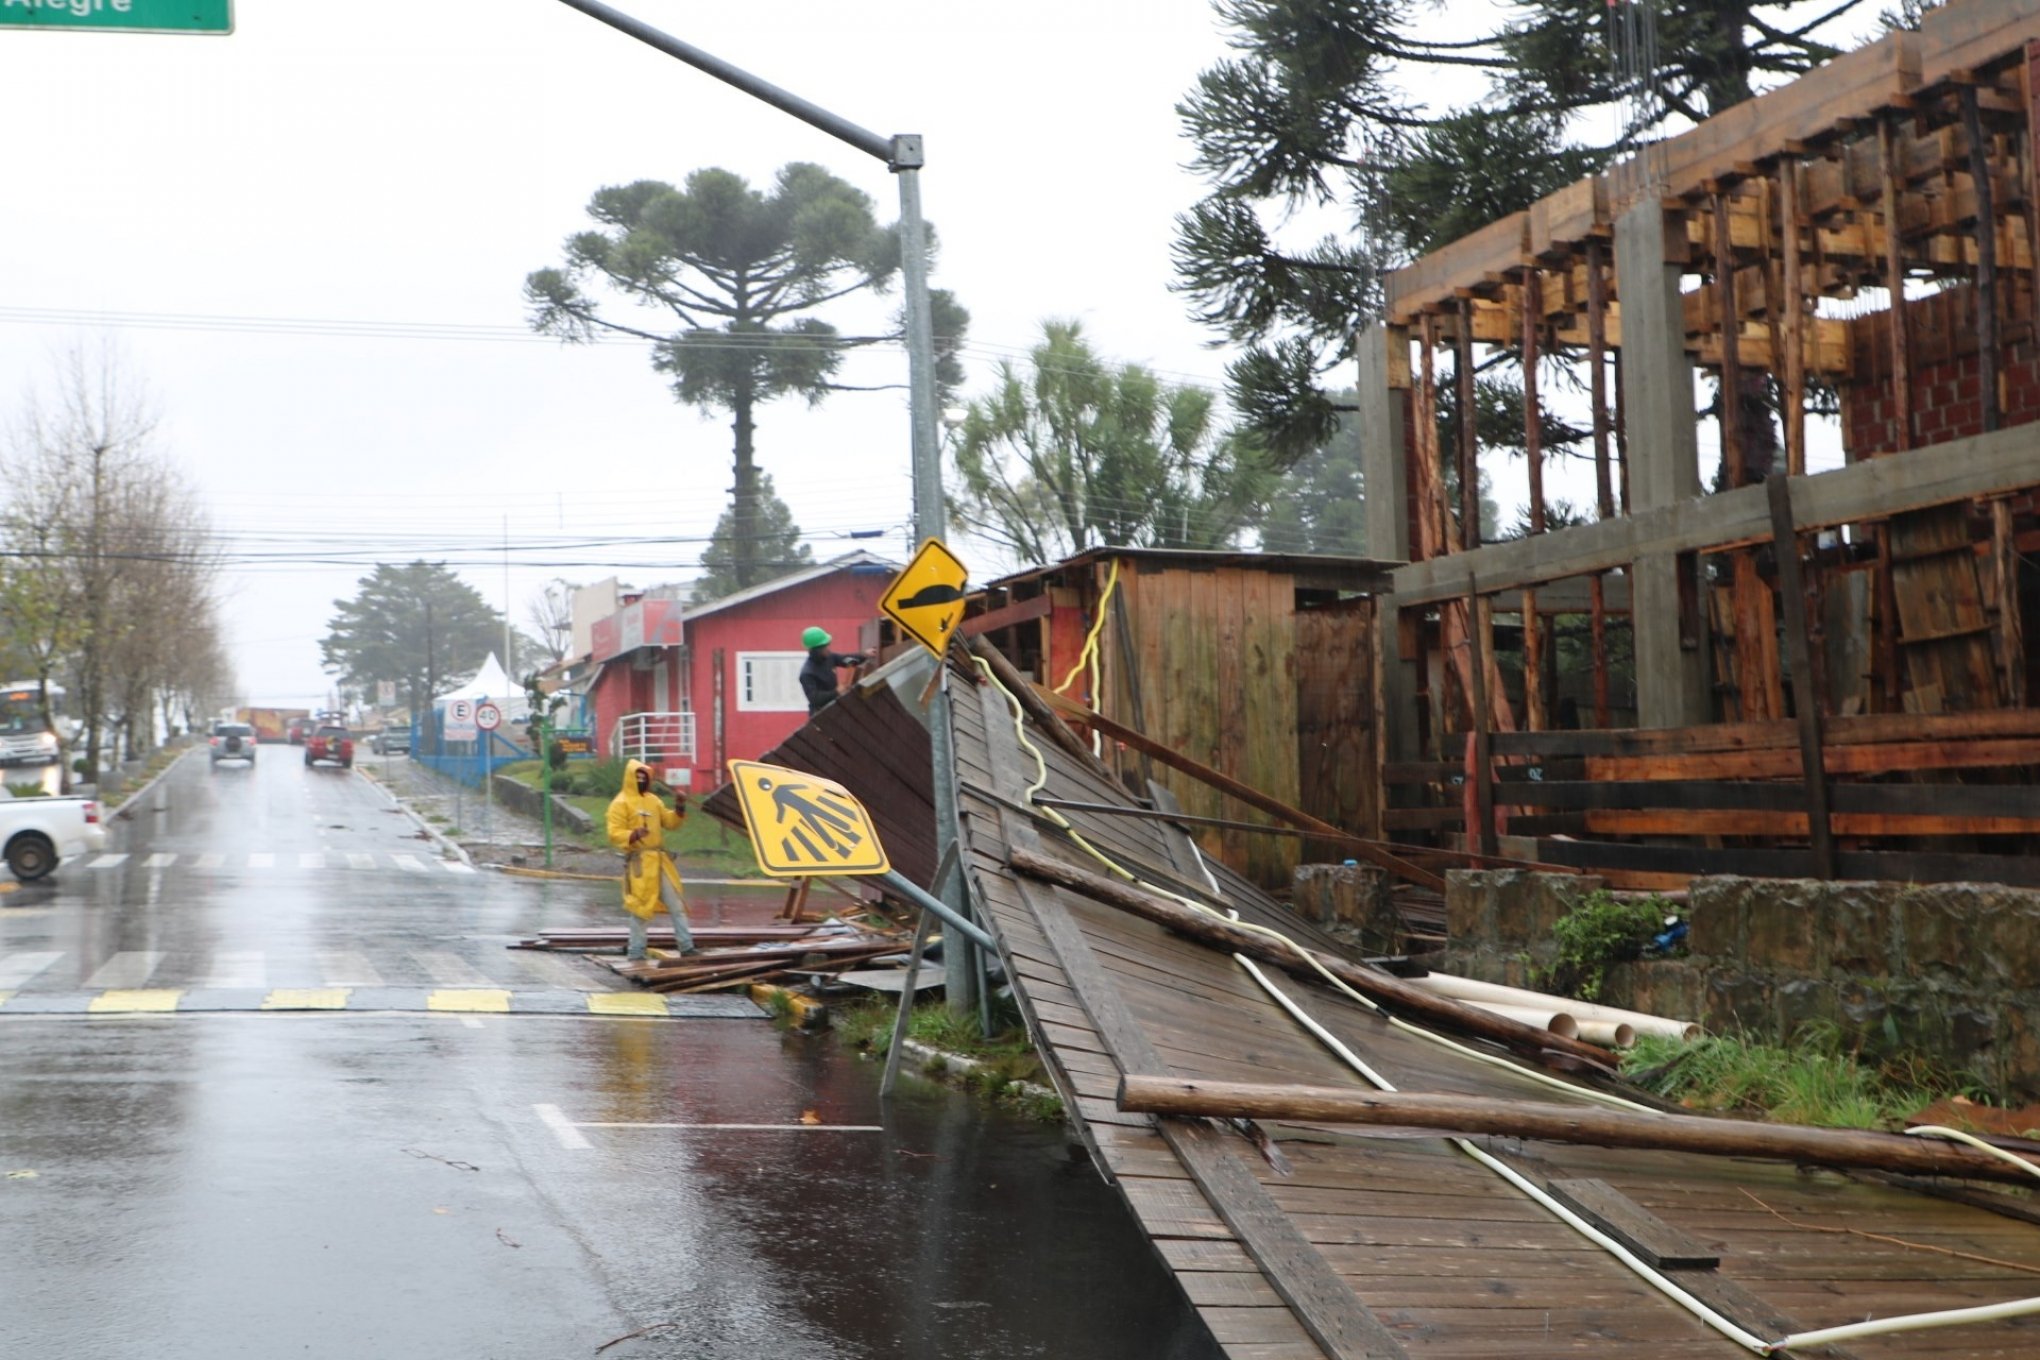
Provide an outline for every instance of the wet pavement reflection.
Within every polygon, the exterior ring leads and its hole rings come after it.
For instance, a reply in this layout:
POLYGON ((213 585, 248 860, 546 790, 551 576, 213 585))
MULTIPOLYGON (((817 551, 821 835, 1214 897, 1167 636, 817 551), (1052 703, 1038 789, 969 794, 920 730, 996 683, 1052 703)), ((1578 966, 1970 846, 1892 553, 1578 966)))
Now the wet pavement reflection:
MULTIPOLYGON (((877 1066, 824 1037, 785 1032, 762 1021, 372 1013, 12 1016, 0 1005, 0 1356, 231 1360, 235 1357, 574 1357, 633 1331, 604 1357, 1207 1357, 1218 1353, 1109 1186, 1066 1151, 1064 1134, 914 1077, 881 1105, 877 1066)), ((236 779, 188 761, 172 778, 166 807, 123 826, 110 867, 66 866, 57 883, 0 897, 0 995, 59 991, 118 976, 137 986, 191 985, 236 976, 269 986, 312 985, 351 968, 391 980, 462 972, 532 986, 534 958, 501 947, 522 932, 613 919, 603 886, 521 882, 400 866, 417 844, 374 789, 265 753, 263 768, 236 779)), ((547 985, 612 989, 616 980, 583 959, 544 958, 547 985)))

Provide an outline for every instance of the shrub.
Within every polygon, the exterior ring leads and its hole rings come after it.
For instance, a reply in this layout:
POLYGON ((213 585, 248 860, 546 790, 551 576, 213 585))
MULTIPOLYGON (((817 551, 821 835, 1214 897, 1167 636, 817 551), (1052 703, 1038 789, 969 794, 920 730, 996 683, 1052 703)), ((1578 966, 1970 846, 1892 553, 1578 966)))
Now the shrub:
POLYGON ((1619 898, 1603 891, 1588 895, 1561 917, 1552 930, 1558 949, 1555 985, 1565 993, 1590 1001, 1599 997, 1609 964, 1640 958, 1658 934, 1664 930, 1667 916, 1672 913, 1671 904, 1659 897, 1619 898))

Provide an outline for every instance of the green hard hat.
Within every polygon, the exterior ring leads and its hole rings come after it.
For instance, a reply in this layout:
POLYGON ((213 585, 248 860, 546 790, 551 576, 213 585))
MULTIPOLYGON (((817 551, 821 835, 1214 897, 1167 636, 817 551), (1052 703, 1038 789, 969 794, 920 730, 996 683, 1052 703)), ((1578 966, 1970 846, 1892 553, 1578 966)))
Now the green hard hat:
POLYGON ((832 641, 831 635, 823 629, 817 626, 810 626, 802 633, 802 645, 809 649, 826 646, 832 641))

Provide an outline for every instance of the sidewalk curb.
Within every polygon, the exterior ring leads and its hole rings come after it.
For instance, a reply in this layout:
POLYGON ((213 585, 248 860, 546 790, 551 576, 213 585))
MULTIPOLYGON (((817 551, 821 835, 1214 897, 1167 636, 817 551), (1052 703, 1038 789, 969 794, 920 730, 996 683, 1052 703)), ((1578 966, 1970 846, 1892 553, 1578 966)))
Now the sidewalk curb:
POLYGON ((177 756, 156 775, 134 790, 123 795, 120 804, 111 811, 112 818, 119 820, 130 820, 135 806, 140 798, 152 790, 179 766, 185 758, 198 748, 194 745, 187 745, 177 756))
POLYGON ((432 843, 470 868, 474 868, 474 862, 466 850, 432 826, 403 799, 378 780, 371 778, 362 769, 352 769, 351 773, 382 793, 393 804, 402 810, 427 836, 432 843))

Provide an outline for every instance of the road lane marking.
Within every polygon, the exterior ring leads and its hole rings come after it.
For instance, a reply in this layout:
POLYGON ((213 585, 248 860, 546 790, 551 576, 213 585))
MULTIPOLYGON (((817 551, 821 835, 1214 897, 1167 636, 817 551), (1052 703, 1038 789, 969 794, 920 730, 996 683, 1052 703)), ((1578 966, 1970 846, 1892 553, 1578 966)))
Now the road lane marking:
POLYGON ((600 1128, 698 1131, 793 1131, 816 1132, 884 1132, 884 1126, 872 1125, 839 1125, 795 1123, 678 1123, 585 1121, 575 1124, 576 1128, 600 1128))
POLYGON ((318 964, 322 980, 328 986, 357 986, 378 987, 383 985, 383 977, 361 952, 353 951, 321 951, 318 955, 318 964))
POLYGON ((447 872, 461 874, 472 874, 476 871, 471 865, 452 860, 441 861, 447 872))
POLYGON ((506 989, 484 988, 441 988, 430 993, 426 999, 426 1008, 431 1011, 456 1012, 509 1013, 511 993, 506 989))
POLYGON ((260 1006, 264 1010, 345 1010, 351 990, 344 987, 329 988, 281 988, 270 991, 260 1006))
POLYGON ((522 970, 538 981, 580 992, 597 991, 607 979, 600 978, 590 969, 552 954, 534 950, 516 952, 515 961, 522 970))
POLYGON ((303 869, 322 869, 326 867, 326 858, 324 852, 306 852, 300 854, 298 859, 299 867, 303 869))
POLYGON ((433 982, 448 987, 491 987, 496 980, 480 971, 467 961, 448 951, 421 951, 411 951, 411 957, 416 960, 433 982))
POLYGON ((99 855, 88 867, 94 870, 115 867, 125 862, 130 856, 124 852, 115 852, 99 855))
POLYGON ((376 867, 375 857, 371 854, 363 852, 347 852, 347 858, 351 867, 358 869, 372 869, 376 867))
POLYGON ((588 1009, 591 1014, 666 1017, 669 1013, 663 996, 649 993, 595 993, 588 996, 588 1009))
POLYGON ((276 857, 274 853, 253 853, 249 855, 248 865, 249 869, 270 869, 276 867, 276 857))
POLYGON ((0 987, 16 988, 33 978, 63 957, 63 951, 27 952, 0 957, 0 987))
POLYGON ((551 1129, 563 1148, 570 1150, 588 1150, 593 1145, 564 1114, 556 1104, 535 1104, 533 1108, 538 1117, 551 1129))
POLYGON ((398 868, 403 871, 419 873, 428 872, 426 865, 414 856, 403 854, 398 854, 392 856, 398 868))
POLYGON ((87 1008, 89 1013, 147 1013, 175 1011, 184 991, 180 989, 112 989, 91 1000, 87 1008))
POLYGON ((482 1021, 474 1015, 465 1014, 459 1017, 463 1026, 471 1029, 480 1030, 485 1027, 482 1021))
POLYGON ((224 855, 219 853, 206 853, 198 856, 193 867, 200 869, 220 869, 224 863, 224 855))
POLYGON ((137 988, 147 981, 159 964, 163 956, 161 951, 123 951, 113 955, 85 981, 84 986, 89 990, 137 988))
POLYGON ((208 988, 251 988, 264 986, 266 982, 265 955, 263 951, 222 951, 214 955, 211 971, 201 985, 208 988))
POLYGON ((143 863, 143 867, 151 869, 160 869, 174 865, 178 857, 174 852, 157 852, 149 856, 143 863))

